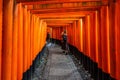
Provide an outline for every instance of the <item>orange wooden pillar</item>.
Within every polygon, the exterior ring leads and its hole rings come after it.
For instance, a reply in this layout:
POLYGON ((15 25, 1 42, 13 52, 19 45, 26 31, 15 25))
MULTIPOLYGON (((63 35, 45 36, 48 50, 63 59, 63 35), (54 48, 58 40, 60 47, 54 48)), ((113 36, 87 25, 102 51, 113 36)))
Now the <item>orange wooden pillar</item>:
POLYGON ((35 28, 36 26, 35 35, 35 44, 36 42, 35 47, 36 51, 35 52, 36 57, 38 53, 37 45, 38 41, 38 25, 39 19, 36 15, 36 24, 35 28))
POLYGON ((57 28, 55 28, 55 39, 57 39, 57 28))
POLYGON ((72 28, 72 24, 70 24, 70 44, 73 45, 73 38, 72 33, 73 35, 72 31, 73 29, 72 28))
POLYGON ((41 45, 41 33, 42 23, 43 21, 39 19, 39 23, 38 30, 39 34, 38 35, 38 51, 41 51, 42 50, 41 45))
POLYGON ((27 69, 29 69, 31 64, 30 63, 30 54, 31 56, 30 49, 30 21, 31 17, 30 12, 29 10, 27 13, 28 26, 28 41, 27 39, 28 43, 28 53, 27 58, 28 60, 27 61, 28 65, 27 69))
POLYGON ((33 26, 34 24, 33 29, 34 27, 33 31, 34 29, 33 34, 33 61, 35 58, 35 30, 36 24, 35 26, 36 22, 35 24, 36 20, 36 16, 34 14, 34 19, 33 26))
POLYGON ((75 29, 76 26, 74 21, 72 24, 72 32, 73 42, 73 46, 75 46, 75 34, 76 36, 75 29))
POLYGON ((36 16, 34 14, 34 29, 33 33, 34 31, 33 36, 34 34, 33 39, 34 39, 33 42, 34 40, 33 44, 34 42, 33 48, 34 46, 33 51, 33 57, 34 55, 33 61, 35 58, 35 36, 36 24, 35 26, 36 22, 35 24, 36 20, 36 16))
POLYGON ((61 34, 60 31, 60 26, 58 29, 58 39, 59 41, 61 36, 59 35, 61 34))
MULTIPOLYGON (((98 11, 96 11, 94 12, 95 20, 94 18, 95 22, 95 55, 96 53, 95 58, 95 63, 98 63, 98 39, 99 37, 98 32, 99 28, 98 30, 99 25, 98 14, 99 14, 98 11)), ((98 77, 98 76, 97 75, 97 77, 98 77)))
POLYGON ((32 44, 32 37, 31 39, 32 35, 32 29, 31 31, 32 27, 32 23, 33 19, 32 21, 32 15, 30 13, 30 19, 31 17, 30 22, 30 27, 29 25, 30 29, 30 34, 29 32, 30 38, 30 67, 32 64, 32 46, 31 48, 32 44))
POLYGON ((36 36, 36 15, 34 18, 34 60, 36 56, 36 45, 35 47, 36 44, 36 40, 35 42, 36 36))
POLYGON ((90 15, 87 15, 86 18, 86 23, 85 27, 86 31, 86 51, 85 52, 88 57, 90 57, 90 27, 91 29, 90 24, 90 15))
MULTIPOLYGON (((84 55, 85 53, 85 49, 86 51, 85 47, 86 43, 86 21, 85 16, 83 19, 82 17, 83 23, 82 32, 83 36, 82 37, 83 41, 82 44, 83 42, 82 48, 83 46, 83 51, 82 51, 84 55)), ((84 61, 84 59, 82 60, 84 61)), ((83 56, 83 58, 84 58, 84 57, 83 56)), ((83 63, 84 63, 85 62, 83 62, 83 63)))
POLYGON ((40 32, 40 50, 42 50, 42 35, 43 37, 42 31, 43 25, 43 21, 41 21, 40 32))
POLYGON ((15 6, 13 7, 15 7, 13 11, 14 12, 13 15, 13 24, 12 37, 13 35, 12 43, 13 47, 12 48, 12 67, 11 70, 12 68, 11 78, 12 76, 11 80, 17 80, 17 60, 18 46, 17 48, 18 44, 18 7, 16 3, 14 3, 15 6))
POLYGON ((58 41, 59 39, 59 26, 56 30, 56 37, 58 41))
POLYGON ((75 40, 74 44, 77 48, 77 27, 76 22, 75 20, 73 24, 74 30, 74 40, 75 40))
POLYGON ((53 33, 53 29, 54 28, 50 27, 51 38, 53 38, 52 33, 53 33))
MULTIPOLYGON (((83 19, 84 23, 83 24, 83 49, 84 55, 87 57, 83 58, 84 62, 82 63, 86 65, 85 68, 90 71, 90 66, 93 64, 90 64, 90 15, 86 15, 85 19, 84 17, 83 19)), ((84 56, 83 55, 83 57, 84 57, 84 56)))
POLYGON ((57 28, 55 28, 55 39, 57 39, 57 28))
POLYGON ((44 21, 40 20, 40 52, 42 49, 42 42, 41 44, 42 40, 42 32, 43 22, 44 21))
POLYGON ((25 8, 23 10, 23 35, 24 33, 23 38, 23 70, 25 73, 28 67, 27 64, 28 66, 27 62, 28 50, 28 30, 27 17, 27 9, 25 5, 25 8))
POLYGON ((70 42, 72 46, 74 42, 73 39, 73 27, 71 23, 70 25, 70 30, 71 34, 70 32, 70 38, 71 42, 70 42))
POLYGON ((99 56, 99 49, 100 43, 99 38, 100 40, 100 33, 99 35, 100 31, 99 33, 100 28, 99 30, 100 26, 99 24, 100 24, 99 18, 100 20, 100 16, 99 13, 100 15, 99 11, 95 11, 95 45, 96 53, 95 51, 96 55, 96 57, 95 55, 96 59, 95 62, 99 64, 98 58, 99 58, 98 54, 99 56))
POLYGON ((18 62, 17 67, 17 80, 21 80, 22 79, 23 69, 23 8, 21 4, 22 3, 18 4, 18 52, 17 57, 18 55, 17 60, 17 64, 18 62))
MULTIPOLYGON (((68 42, 69 44, 70 42, 70 25, 68 25, 67 30, 68 42)), ((61 32, 61 27, 60 29, 60 34, 61 32)), ((61 37, 61 35, 59 36, 61 37)), ((61 40, 61 38, 59 39, 61 40)))
MULTIPOLYGON (((41 28, 42 22, 38 17, 38 26, 37 29, 38 31, 37 35, 38 33, 37 38, 37 47, 38 51, 37 49, 38 53, 37 51, 38 54, 41 50, 40 48, 41 42, 41 38, 40 40, 41 36, 40 37, 41 33, 41 28)), ((43 38, 42 37, 42 39, 43 39, 43 38)))
POLYGON ((44 38, 44 22, 42 22, 42 28, 41 35, 42 33, 42 38, 41 45, 42 43, 41 47, 42 46, 41 48, 43 48, 43 44, 44 38))
POLYGON ((75 39, 74 36, 75 36, 74 31, 74 27, 72 22, 71 26, 72 30, 71 31, 72 43, 70 43, 74 46, 75 39))
MULTIPOLYGON (((68 32, 68 43, 71 44, 71 31, 70 33, 71 29, 71 25, 69 23, 68 32)), ((62 28, 61 29, 62 31, 62 28)))
POLYGON ((59 39, 59 26, 56 30, 56 37, 58 41, 59 39))
POLYGON ((95 51, 96 53, 95 42, 96 44, 95 37, 95 17, 94 12, 90 14, 90 54, 89 52, 90 56, 90 61, 91 59, 90 64, 90 73, 93 75, 91 76, 95 78, 96 77, 94 73, 95 72, 94 69, 94 63, 96 54, 95 51))
POLYGON ((79 48, 79 34, 80 34, 78 22, 80 22, 78 21, 80 20, 76 21, 76 46, 78 50, 79 48))
POLYGON ((79 37, 80 33, 80 29, 78 28, 80 28, 79 24, 79 20, 77 21, 76 22, 76 31, 77 29, 76 35, 76 39, 77 37, 76 41, 77 45, 76 43, 77 46, 77 49, 79 49, 80 43, 80 35, 79 37))
MULTIPOLYGON (((99 74, 98 79, 99 80, 103 79, 102 78, 101 72, 102 70, 102 53, 101 55, 102 51, 101 49, 102 49, 101 45, 102 47, 101 42, 101 20, 100 11, 97 11, 99 12, 95 15, 97 16, 98 14, 98 23, 95 25, 99 24, 97 30, 96 28, 97 32, 98 33, 95 33, 99 35, 96 35, 98 39, 97 43, 98 41, 98 69, 99 67, 98 71, 98 76, 99 74)), ((96 52, 97 52, 97 51, 96 50, 96 52)), ((97 55, 96 54, 96 56, 97 56, 97 55)))
POLYGON ((89 52, 90 48, 90 43, 89 45, 90 40, 89 35, 90 37, 90 27, 89 29, 90 25, 89 22, 90 24, 89 20, 90 22, 90 17, 91 16, 87 15, 83 18, 82 19, 83 22, 82 25, 83 23, 82 32, 81 34, 83 35, 82 38, 82 42, 80 43, 84 44, 82 46, 83 48, 82 53, 83 53, 81 62, 82 62, 83 65, 86 65, 84 66, 86 70, 87 69, 89 72, 92 64, 90 64, 90 55, 89 57, 90 51, 89 52), (89 60, 89 61, 88 62, 88 60, 89 60))
POLYGON ((83 19, 80 19, 80 51, 83 52, 83 19))
POLYGON ((39 51, 41 51, 40 46, 40 42, 41 44, 40 39, 40 37, 41 33, 40 35, 41 29, 41 20, 39 20, 39 26, 38 31, 39 29, 38 36, 38 47, 39 51))
POLYGON ((73 43, 72 42, 71 32, 72 28, 71 24, 70 23, 68 29, 69 27, 69 36, 68 41, 69 39, 69 44, 73 43))
POLYGON ((69 25, 69 42, 72 46, 72 34, 71 36, 72 32, 72 27, 70 23, 69 25))
POLYGON ((71 38, 71 42, 70 42, 72 46, 74 42, 73 39, 73 27, 71 23, 70 25, 71 31, 70 29, 71 33, 70 34, 71 38))
POLYGON ((61 40, 60 38, 61 38, 60 26, 58 30, 58 36, 59 34, 58 39, 61 40))
POLYGON ((39 26, 39 18, 37 16, 37 20, 36 33, 36 57, 39 51, 38 50, 38 32, 39 28, 38 30, 39 26))
MULTIPOLYGON (((109 26, 108 13, 108 7, 107 6, 103 6, 101 9, 101 45, 102 59, 102 69, 104 73, 109 73, 110 71, 110 67, 109 64, 110 66, 109 59, 110 55, 109 48, 109 26)), ((103 78, 106 80, 107 80, 107 75, 105 75, 107 74, 103 75, 103 78)))
POLYGON ((52 28, 52 37, 54 40, 54 30, 56 29, 52 28))
POLYGON ((56 28, 54 28, 54 39, 56 39, 56 28))
POLYGON ((47 26, 46 22, 44 22, 44 35, 43 33, 44 37, 44 41, 43 48, 46 42, 47 32, 46 34, 47 26))
POLYGON ((90 16, 90 56, 94 63, 95 60, 96 62, 96 38, 95 33, 96 35, 96 30, 95 21, 96 23, 95 18, 95 14, 93 12, 90 16))
MULTIPOLYGON (((87 24, 87 17, 84 17, 83 20, 83 52, 85 56, 86 54, 87 49, 88 51, 87 46, 88 42, 87 41, 88 36, 87 33, 88 33, 87 28, 88 27, 87 24)), ((90 33, 89 32, 89 34, 90 34, 90 33)))
POLYGON ((13 20, 13 1, 15 0, 4 0, 3 3, 3 22, 2 33, 3 31, 2 38, 2 80, 11 80, 11 73, 12 69, 11 71, 12 67, 11 69, 12 59, 12 34, 13 20))
POLYGON ((57 28, 55 28, 55 39, 57 39, 57 28))
POLYGON ((95 46, 96 52, 96 61, 94 61, 98 63, 98 77, 97 75, 98 78, 96 79, 101 80, 102 78, 102 73, 101 75, 102 67, 102 56, 101 52, 102 54, 101 45, 101 22, 100 15, 100 11, 95 11, 95 27, 96 25, 95 29, 96 33, 95 31, 96 41, 96 48, 95 46))
POLYGON ((41 44, 42 48, 41 46, 42 49, 44 45, 44 35, 45 37, 44 32, 45 22, 42 22, 42 28, 41 32, 42 36, 41 35, 42 39, 41 44))
POLYGON ((35 46, 35 58, 37 54, 37 45, 36 47, 37 43, 37 40, 36 42, 37 36, 37 30, 38 24, 37 26, 38 20, 36 15, 35 17, 36 21, 35 24, 34 29, 35 27, 35 32, 34 36, 35 36, 34 40, 35 46))
POLYGON ((36 39, 37 43, 36 46, 37 50, 36 54, 40 53, 39 52, 39 32, 40 24, 40 20, 38 16, 37 18, 37 29, 36 33, 37 31, 36 35, 36 39))
POLYGON ((83 19, 79 19, 77 22, 77 40, 78 48, 81 52, 80 48, 81 50, 81 38, 80 40, 81 32, 80 30, 81 26, 81 20, 83 19))
POLYGON ((37 46, 38 48, 38 54, 40 50, 39 48, 40 42, 40 20, 39 18, 38 25, 38 40, 37 38, 38 42, 37 46))
MULTIPOLYGON (((116 0, 116 3, 115 16, 116 14, 115 19, 115 37, 116 35, 115 40, 115 44, 116 46, 115 45, 116 49, 116 79, 119 80, 120 80, 120 9, 119 11, 120 7, 119 3, 120 5, 120 0, 118 0, 117 2, 116 0)), ((113 25, 113 27, 114 27, 114 26, 113 25)), ((113 65, 114 67, 114 64, 113 65)))
POLYGON ((60 32, 61 28, 59 28, 59 40, 61 40, 61 30, 60 32))
POLYGON ((35 36, 34 40, 35 42, 34 41, 35 45, 35 58, 37 55, 38 51, 37 47, 38 39, 37 41, 38 37, 38 23, 39 19, 36 15, 35 19, 36 17, 36 23, 34 29, 35 27, 35 33, 34 37, 35 36))
POLYGON ((38 54, 40 50, 39 48, 40 42, 40 40, 39 42, 40 38, 40 18, 38 21, 38 31, 37 40, 37 44, 38 54))
POLYGON ((0 0, 0 80, 1 80, 1 70, 2 60, 1 62, 2 58, 2 9, 3 5, 2 0, 0 0))
POLYGON ((109 26, 109 34, 110 46, 109 44, 110 48, 110 54, 109 52, 110 56, 110 75, 112 78, 116 78, 116 52, 115 39, 115 35, 116 31, 115 30, 115 3, 111 1, 110 4, 109 8, 108 6, 109 14, 109 21, 110 19, 109 26))
POLYGON ((37 22, 37 17, 35 15, 34 27, 34 60, 36 56, 36 34, 37 22))
POLYGON ((44 21, 40 20, 40 27, 39 25, 40 29, 40 33, 39 38, 40 36, 39 42, 40 40, 40 46, 39 44, 40 48, 40 52, 42 48, 41 44, 42 46, 41 40, 42 42, 42 36, 41 38, 42 34, 41 32, 42 30, 42 22, 44 21))
POLYGON ((30 36, 31 34, 30 40, 31 38, 30 43, 31 41, 30 45, 30 48, 31 52, 30 50, 31 54, 31 64, 32 64, 34 56, 33 54, 34 52, 34 16, 32 14, 32 16, 31 20, 32 18, 30 28, 31 28, 30 31, 31 29, 30 33, 31 31, 30 36))
MULTIPOLYGON (((98 11, 94 11, 94 13, 92 14, 92 17, 93 17, 93 22, 92 23, 93 25, 92 24, 90 29, 91 29, 91 33, 92 35, 91 35, 92 37, 89 38, 93 38, 91 39, 92 41, 91 43, 93 44, 90 46, 92 49, 90 49, 91 51, 90 54, 93 54, 93 55, 91 55, 92 56, 92 60, 93 60, 94 64, 93 64, 93 73, 94 73, 94 77, 95 79, 98 79, 98 48, 99 46, 98 46, 98 38, 99 38, 99 35, 98 34, 99 34, 98 31, 99 29, 98 28, 99 26, 98 26, 99 24, 98 24, 98 11), (94 30, 92 31, 92 30, 94 30), (93 40, 92 39, 93 39, 93 40), (93 45, 93 46, 92 46, 93 45)), ((101 53, 100 54, 101 54, 101 53)))

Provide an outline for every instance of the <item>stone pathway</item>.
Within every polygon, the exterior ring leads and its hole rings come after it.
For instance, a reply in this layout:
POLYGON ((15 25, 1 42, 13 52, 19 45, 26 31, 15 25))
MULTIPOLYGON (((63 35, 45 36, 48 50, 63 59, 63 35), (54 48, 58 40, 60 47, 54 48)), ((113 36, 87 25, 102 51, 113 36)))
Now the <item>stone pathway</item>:
POLYGON ((47 47, 48 47, 46 51, 43 56, 40 60, 38 66, 35 70, 35 71, 32 75, 31 80, 94 80, 91 77, 91 76, 84 68, 79 60, 76 59, 74 55, 65 55, 62 50, 61 47, 55 44, 48 44, 47 47))
POLYGON ((55 45, 53 46, 55 47, 49 48, 49 54, 48 58, 47 63, 44 70, 42 80, 83 80, 81 77, 81 76, 78 71, 73 61, 69 55, 67 55, 63 54, 61 48, 59 46, 55 45))

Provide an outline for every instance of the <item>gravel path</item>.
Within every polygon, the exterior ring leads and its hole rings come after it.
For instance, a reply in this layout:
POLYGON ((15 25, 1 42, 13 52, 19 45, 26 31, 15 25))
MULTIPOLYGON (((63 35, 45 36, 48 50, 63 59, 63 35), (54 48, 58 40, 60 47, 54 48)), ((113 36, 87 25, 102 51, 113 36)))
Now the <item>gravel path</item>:
POLYGON ((44 73, 43 76, 43 80, 83 80, 81 77, 81 76, 78 71, 73 61, 69 55, 65 55, 64 52, 63 54, 61 48, 59 46, 55 45, 54 47, 50 48, 49 47, 49 52, 48 61, 45 67, 44 73))
POLYGON ((35 72, 34 72, 31 80, 94 80, 90 77, 92 76, 86 71, 82 65, 79 60, 76 59, 74 55, 65 55, 63 52, 63 51, 60 46, 53 44, 48 44, 47 47, 48 47, 47 51, 46 51, 41 59, 39 64, 37 68, 35 70, 35 72))

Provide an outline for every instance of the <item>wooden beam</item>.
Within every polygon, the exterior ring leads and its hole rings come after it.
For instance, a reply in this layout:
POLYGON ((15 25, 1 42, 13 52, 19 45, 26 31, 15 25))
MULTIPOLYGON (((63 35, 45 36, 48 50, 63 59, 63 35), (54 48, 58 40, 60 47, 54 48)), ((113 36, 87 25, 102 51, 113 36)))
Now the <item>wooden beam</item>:
POLYGON ((44 18, 48 18, 46 19, 53 18, 58 18, 69 17, 73 17, 71 18, 76 17, 85 17, 85 15, 87 15, 94 12, 95 11, 88 11, 90 12, 86 11, 79 11, 77 12, 70 12, 56 13, 57 14, 51 13, 39 14, 35 14, 35 15, 40 17, 41 19, 44 18))
POLYGON ((84 7, 82 8, 86 7, 90 8, 91 7, 96 7, 108 5, 108 2, 96 1, 92 2, 94 1, 90 1, 86 2, 85 1, 81 2, 72 2, 64 3, 60 3, 46 4, 39 4, 31 5, 27 5, 28 7, 28 9, 52 9, 65 8, 79 8, 77 7, 81 8, 84 7))
POLYGON ((60 13, 69 12, 73 12, 86 11, 95 11, 99 9, 100 8, 72 8, 74 9, 70 8, 66 8, 66 9, 61 8, 61 9, 47 10, 49 9, 45 10, 31 10, 31 13, 34 14, 39 14, 52 13, 59 13, 62 12, 60 13))
POLYGON ((58 24, 63 23, 61 24, 66 23, 73 23, 75 21, 73 20, 50 20, 48 21, 44 21, 48 24, 49 23, 58 24))
POLYGON ((48 4, 59 3, 63 3, 76 2, 84 2, 82 1, 86 2, 90 1, 89 2, 102 1, 100 0, 51 0, 53 1, 49 0, 44 1, 36 0, 37 1, 33 0, 28 0, 30 1, 22 0, 17 0, 18 3, 20 3, 20 2, 24 5, 39 4, 48 4))
POLYGON ((72 17, 69 18, 68 16, 68 18, 64 17, 56 17, 54 18, 39 18, 45 21, 49 21, 53 20, 51 21, 56 20, 56 21, 63 20, 61 21, 70 20, 78 20, 83 17, 76 17, 78 18, 72 17))
POLYGON ((60 23, 59 24, 57 23, 58 24, 51 23, 46 24, 49 26, 63 26, 68 25, 70 24, 60 23))
POLYGON ((70 25, 49 25, 46 27, 55 28, 59 28, 68 26, 70 25))
POLYGON ((39 14, 36 16, 41 17, 39 18, 44 20, 45 19, 49 19, 50 21, 50 17, 52 19, 57 19, 55 18, 63 20, 61 19, 63 18, 64 20, 64 17, 74 17, 72 18, 77 17, 82 17, 80 18, 85 17, 85 14, 75 15, 70 14, 66 15, 67 14, 63 15, 58 15, 60 14, 56 15, 51 15, 53 14, 49 15, 44 15, 46 14, 42 15, 39 15, 39 14))

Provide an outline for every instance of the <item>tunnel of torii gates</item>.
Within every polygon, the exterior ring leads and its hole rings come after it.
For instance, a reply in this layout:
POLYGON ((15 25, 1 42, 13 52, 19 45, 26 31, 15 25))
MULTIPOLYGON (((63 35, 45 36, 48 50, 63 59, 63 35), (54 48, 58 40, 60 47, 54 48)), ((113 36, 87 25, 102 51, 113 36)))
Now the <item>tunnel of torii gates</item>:
MULTIPOLYGON (((79 51, 85 56, 82 60, 83 61, 87 57, 90 62, 87 66, 91 67, 90 73, 91 71, 96 72, 93 68, 98 68, 95 70, 98 70, 96 74, 100 75, 103 74, 109 75, 113 80, 120 80, 120 21, 120 0, 0 0, 0 80, 22 80, 23 74, 24 73, 29 69, 37 55, 42 49, 45 46, 46 42, 46 35, 49 31, 52 37, 52 38, 56 40, 60 40, 61 38, 61 33, 63 30, 67 30, 69 44, 75 48, 79 51)), ((106 79, 102 78, 101 80, 108 80, 106 77, 106 79)), ((105 78, 105 75, 101 76, 105 78)), ((99 80, 99 77, 98 79, 95 80, 99 80)))

